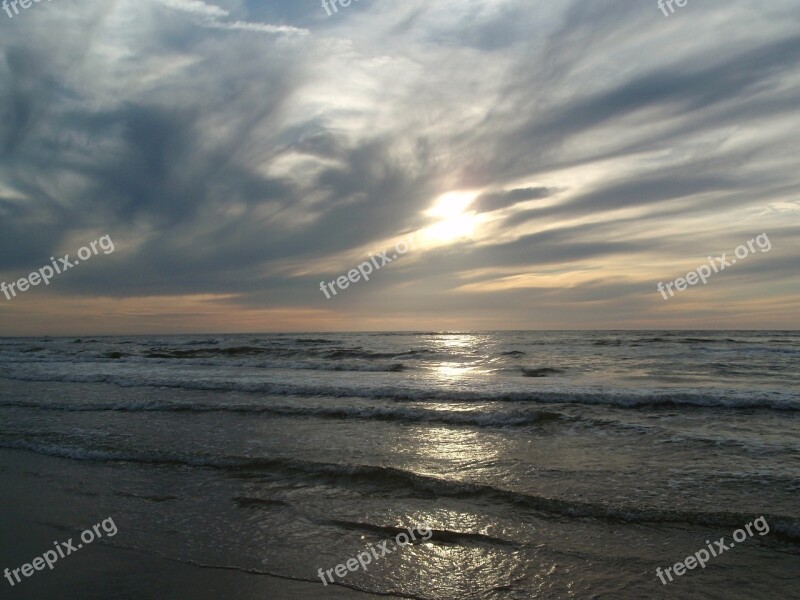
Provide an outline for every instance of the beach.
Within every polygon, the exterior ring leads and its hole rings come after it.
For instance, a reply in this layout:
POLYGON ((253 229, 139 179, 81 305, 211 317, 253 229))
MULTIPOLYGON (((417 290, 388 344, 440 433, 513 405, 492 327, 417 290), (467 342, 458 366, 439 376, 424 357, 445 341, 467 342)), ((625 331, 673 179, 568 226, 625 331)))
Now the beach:
POLYGON ((537 332, 147 336, 79 338, 7 338, 0 340, 0 482, 2 486, 2 568, 16 568, 110 517, 118 530, 12 586, 4 579, 3 598, 335 598, 404 597, 425 599, 566 598, 794 598, 800 563, 799 447, 800 406, 795 365, 800 337, 794 332, 537 332), (410 527, 429 526, 432 536, 401 547, 324 585, 319 575, 410 527), (732 547, 680 575, 673 566, 722 537, 732 547), (734 547, 733 536, 762 516, 769 531, 753 530, 734 547), (670 580, 656 573, 672 567, 670 580))

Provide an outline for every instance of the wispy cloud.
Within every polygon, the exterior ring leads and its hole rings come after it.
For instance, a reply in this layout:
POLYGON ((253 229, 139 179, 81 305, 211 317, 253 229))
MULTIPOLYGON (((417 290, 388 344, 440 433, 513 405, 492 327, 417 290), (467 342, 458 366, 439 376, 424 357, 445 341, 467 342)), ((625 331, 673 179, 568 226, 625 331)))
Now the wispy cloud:
POLYGON ((171 8, 207 17, 227 17, 230 12, 217 6, 208 4, 199 0, 154 0, 157 2, 171 8))
MULTIPOLYGON (((76 5, 43 4, 4 26, 0 53, 0 280, 12 280, 98 231, 110 234, 118 247, 113 257, 35 293, 54 315, 70 299, 69 323, 93 330, 111 327, 111 316, 94 316, 92 308, 124 301, 130 311, 141 301, 141 327, 170 321, 154 314, 155 298, 165 297, 164 315, 187 305, 220 328, 240 329, 235 316, 247 311, 249 328, 270 330, 272 314, 293 325, 313 314, 309 328, 422 328, 698 326, 712 313, 714 327, 800 326, 793 306, 800 295, 797 161, 800 93, 800 21, 792 0, 772 0, 764 6, 736 0, 720 5, 692 4, 666 20, 654 4, 615 0, 557 3, 534 0, 363 1, 331 19, 318 4, 239 0, 218 5, 193 0, 87 0, 76 5), (766 230, 775 246, 769 255, 665 306, 654 288, 705 259, 766 230), (318 286, 396 238, 417 231, 435 236, 355 292, 326 303, 318 286), (430 212, 444 194, 467 200, 430 212)), ((0 302, 0 334, 13 322, 16 333, 38 322, 30 312, 0 302)), ((204 327, 200 318, 174 320, 176 328, 204 327)))
POLYGON ((201 24, 207 27, 221 29, 237 30, 276 34, 308 34, 309 30, 286 25, 277 25, 236 20, 232 21, 223 20, 230 16, 230 12, 217 6, 206 3, 199 0, 154 0, 156 2, 173 9, 189 13, 202 18, 201 24))

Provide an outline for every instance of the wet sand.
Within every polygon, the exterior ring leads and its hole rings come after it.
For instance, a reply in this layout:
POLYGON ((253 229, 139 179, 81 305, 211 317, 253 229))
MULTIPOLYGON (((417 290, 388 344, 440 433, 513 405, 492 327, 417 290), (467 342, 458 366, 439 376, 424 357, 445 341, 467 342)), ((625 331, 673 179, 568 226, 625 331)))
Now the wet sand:
MULTIPOLYGON (((86 546, 55 563, 53 570, 37 571, 12 587, 4 577, 0 582, 2 599, 44 600, 48 599, 71 600, 160 600, 190 598, 194 600, 294 600, 302 598, 329 600, 368 600, 372 598, 398 598, 394 596, 377 596, 340 586, 298 581, 232 569, 198 566, 109 543, 101 539, 86 546)), ((12 473, 5 465, 0 472, 0 569, 17 569, 53 547, 53 542, 77 538, 81 531, 71 531, 43 522, 40 507, 63 500, 47 481, 29 474, 12 473), (30 492, 48 490, 47 495, 30 492)), ((0 465, 24 463, 23 453, 0 449, 0 465)))

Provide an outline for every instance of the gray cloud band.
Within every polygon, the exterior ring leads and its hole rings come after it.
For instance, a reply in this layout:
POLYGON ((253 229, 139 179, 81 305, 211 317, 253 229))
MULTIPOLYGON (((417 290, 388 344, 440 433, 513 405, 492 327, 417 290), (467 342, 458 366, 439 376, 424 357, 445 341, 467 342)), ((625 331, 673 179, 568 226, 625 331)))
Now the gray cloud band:
POLYGON ((108 234, 77 250, 78 259, 71 259, 69 254, 60 258, 50 257, 51 265, 46 265, 24 277, 10 283, 0 282, 0 290, 5 296, 8 301, 17 296, 17 292, 23 293, 42 283, 46 286, 50 285, 50 280, 72 268, 98 254, 98 247, 103 250, 105 255, 112 253, 116 247, 108 234))

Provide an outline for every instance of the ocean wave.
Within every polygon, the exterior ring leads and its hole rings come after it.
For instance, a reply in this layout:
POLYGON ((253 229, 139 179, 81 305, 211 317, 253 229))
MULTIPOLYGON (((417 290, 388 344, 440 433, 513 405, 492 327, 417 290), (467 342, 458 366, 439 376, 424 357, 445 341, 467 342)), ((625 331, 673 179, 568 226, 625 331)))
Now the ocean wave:
MULTIPOLYGON (((430 542, 452 544, 462 546, 474 543, 518 547, 522 545, 514 541, 478 533, 462 532, 446 529, 430 529, 431 533, 430 542)), ((363 522, 326 519, 317 521, 321 524, 330 524, 347 530, 374 533, 386 538, 393 537, 401 533, 408 533, 407 528, 392 526, 381 526, 363 522)), ((417 543, 424 541, 420 538, 417 543)))
POLYGON ((36 365, 75 364, 106 364, 110 362, 134 365, 168 365, 173 366, 184 365, 194 367, 200 366, 228 368, 238 367, 264 369, 280 369, 343 372, 402 372, 416 368, 402 362, 392 361, 373 362, 309 360, 298 357, 296 360, 286 359, 253 360, 243 357, 239 360, 232 358, 211 357, 204 359, 143 357, 139 355, 115 351, 100 353, 87 353, 68 361, 62 356, 42 355, 33 359, 25 357, 3 357, 2 363, 7 364, 36 365))
POLYGON ((180 403, 162 400, 138 400, 104 403, 48 403, 14 400, 0 402, 0 408, 29 408, 47 411, 90 412, 217 413, 240 413, 269 416, 341 420, 378 421, 404 423, 427 423, 480 428, 516 428, 559 423, 565 425, 606 430, 613 428, 657 438, 655 443, 668 444, 701 444, 710 448, 727 447, 738 448, 757 455, 783 455, 787 452, 799 452, 800 446, 713 437, 687 432, 680 432, 652 423, 633 423, 602 417, 575 416, 556 411, 534 410, 521 410, 482 412, 438 410, 396 407, 354 406, 331 407, 288 405, 265 405, 261 403, 180 403))
MULTIPOLYGON (((198 348, 194 349, 162 348, 154 348, 143 353, 142 356, 149 358, 169 359, 170 358, 200 358, 212 356, 235 356, 273 355, 281 350, 270 348, 263 348, 251 346, 238 346, 240 347, 216 348, 198 348)), ((294 353, 299 353, 302 351, 294 351, 294 353)))
POLYGON ((248 497, 236 497, 232 499, 237 503, 237 505, 243 508, 270 508, 290 506, 290 503, 283 500, 275 499, 268 499, 248 497))
POLYGON ((522 368, 521 370, 524 376, 527 377, 538 378, 547 377, 554 374, 560 374, 564 373, 564 370, 553 368, 541 367, 543 368, 522 368))
POLYGON ((560 420, 569 421, 574 419, 559 412, 539 411, 494 411, 490 413, 480 413, 464 411, 444 411, 395 407, 315 407, 293 406, 266 406, 262 404, 239 404, 201 403, 183 404, 157 400, 138 400, 116 403, 41 403, 25 401, 0 402, 0 407, 34 408, 39 410, 73 412, 169 412, 202 413, 214 412, 231 413, 248 413, 279 416, 324 418, 342 420, 365 420, 394 421, 412 423, 431 423, 483 427, 519 427, 560 420))
POLYGON ((337 349, 321 353, 324 358, 333 359, 351 358, 370 359, 415 358, 431 354, 431 351, 419 349, 415 350, 410 350, 397 353, 391 353, 367 351, 359 348, 351 349, 337 349))
POLYGON ((136 499, 154 503, 160 503, 178 499, 178 496, 166 495, 142 495, 119 491, 113 493, 114 495, 119 497, 136 499))
MULTIPOLYGON (((142 352, 140 356, 149 359, 198 359, 219 357, 226 359, 241 357, 256 358, 288 358, 311 359, 315 358, 333 361, 348 359, 368 360, 403 359, 417 359, 432 354, 429 350, 421 349, 393 352, 378 352, 366 350, 359 347, 353 348, 331 348, 318 343, 322 348, 281 346, 269 347, 243 346, 220 348, 211 348, 207 347, 187 349, 173 348, 153 348, 142 352)), ((221 365, 228 365, 227 361, 221 365)))
POLYGON ((0 440, 0 448, 21 450, 43 455, 82 461, 139 463, 157 465, 170 465, 206 468, 244 474, 249 477, 256 473, 268 472, 278 475, 304 475, 340 485, 344 483, 363 484, 373 487, 377 484, 395 489, 399 493, 409 493, 417 496, 450 497, 506 504, 569 518, 588 518, 614 522, 635 523, 675 523, 734 529, 761 516, 765 518, 773 531, 782 538, 800 544, 800 519, 784 515, 740 513, 728 511, 710 512, 659 509, 646 507, 617 507, 603 504, 559 499, 513 491, 481 483, 459 482, 417 473, 395 467, 314 462, 280 457, 222 457, 179 454, 149 453, 132 453, 71 447, 20 440, 0 440))
POLYGON ((777 394, 720 390, 716 393, 681 391, 660 392, 608 391, 574 391, 467 389, 417 388, 402 386, 365 386, 288 384, 275 382, 234 379, 203 379, 199 377, 177 378, 171 375, 90 374, 47 372, 27 373, 17 369, 0 373, 0 377, 25 381, 83 383, 108 383, 128 388, 143 387, 159 387, 203 391, 231 391, 279 396, 316 397, 354 397, 380 400, 458 402, 484 402, 497 401, 526 403, 606 405, 632 409, 663 407, 711 408, 732 410, 747 409, 762 409, 791 412, 800 411, 800 397, 795 393, 777 394))

